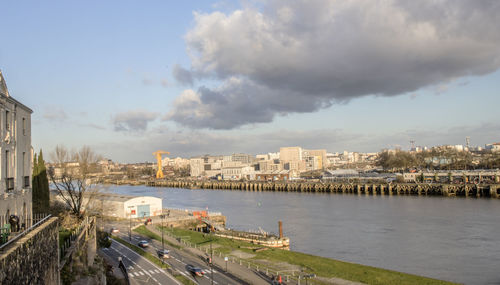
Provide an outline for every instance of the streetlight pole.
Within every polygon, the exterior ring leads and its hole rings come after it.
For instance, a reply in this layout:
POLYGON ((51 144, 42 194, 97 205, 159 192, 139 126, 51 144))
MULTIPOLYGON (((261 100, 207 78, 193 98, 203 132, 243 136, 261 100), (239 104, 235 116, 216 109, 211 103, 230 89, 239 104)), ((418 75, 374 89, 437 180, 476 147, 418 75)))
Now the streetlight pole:
POLYGON ((128 206, 129 210, 130 209, 129 213, 130 211, 129 220, 129 241, 131 241, 131 224, 132 210, 133 206, 128 206))
POLYGON ((212 228, 210 224, 210 238, 211 236, 210 245, 210 261, 211 277, 211 283, 212 285, 214 284, 213 273, 213 254, 212 245, 213 241, 212 228))
POLYGON ((164 228, 163 223, 164 219, 164 215, 162 212, 161 219, 161 225, 162 241, 162 251, 164 254, 164 228))

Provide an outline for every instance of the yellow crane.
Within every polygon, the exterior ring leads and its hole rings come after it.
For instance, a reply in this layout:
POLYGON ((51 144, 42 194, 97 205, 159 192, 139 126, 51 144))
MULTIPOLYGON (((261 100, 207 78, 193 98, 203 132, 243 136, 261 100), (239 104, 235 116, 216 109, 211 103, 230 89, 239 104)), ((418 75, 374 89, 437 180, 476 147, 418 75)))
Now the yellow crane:
POLYGON ((162 154, 170 154, 170 153, 166 151, 159 150, 155 152, 152 154, 156 157, 157 161, 158 169, 156 174, 156 178, 163 178, 164 176, 163 172, 162 171, 162 154))

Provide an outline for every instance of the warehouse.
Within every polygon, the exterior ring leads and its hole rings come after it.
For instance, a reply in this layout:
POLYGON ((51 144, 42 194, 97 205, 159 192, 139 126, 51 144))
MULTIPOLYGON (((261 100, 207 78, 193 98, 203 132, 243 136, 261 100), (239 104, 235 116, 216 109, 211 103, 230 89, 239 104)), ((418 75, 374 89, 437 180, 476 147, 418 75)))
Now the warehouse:
POLYGON ((131 213, 131 218, 140 218, 160 215, 162 211, 162 200, 163 199, 149 196, 136 196, 102 193, 95 195, 91 203, 87 208, 91 211, 101 212, 105 216, 109 216, 125 218, 129 218, 131 213))
MULTIPOLYGON (((92 193, 84 194, 84 201, 83 205, 87 212, 91 214, 101 214, 105 216, 110 216, 120 218, 130 218, 130 213, 132 218, 140 218, 160 215, 162 211, 162 200, 163 199, 149 196, 135 196, 118 194, 104 193, 92 193), (92 198, 89 204, 88 202, 90 195, 92 198)), ((54 190, 52 193, 54 198, 64 203, 64 201, 54 190)))

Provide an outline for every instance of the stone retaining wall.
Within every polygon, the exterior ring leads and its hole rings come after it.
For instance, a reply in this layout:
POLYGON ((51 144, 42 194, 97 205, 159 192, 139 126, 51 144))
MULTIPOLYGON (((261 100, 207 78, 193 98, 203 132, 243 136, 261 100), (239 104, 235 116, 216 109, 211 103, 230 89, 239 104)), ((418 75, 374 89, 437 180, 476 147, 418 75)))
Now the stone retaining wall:
POLYGON ((58 221, 58 217, 53 217, 39 226, 22 238, 10 245, 0 253, 0 284, 31 284, 59 284, 59 273, 58 269, 59 261, 59 242, 58 221))

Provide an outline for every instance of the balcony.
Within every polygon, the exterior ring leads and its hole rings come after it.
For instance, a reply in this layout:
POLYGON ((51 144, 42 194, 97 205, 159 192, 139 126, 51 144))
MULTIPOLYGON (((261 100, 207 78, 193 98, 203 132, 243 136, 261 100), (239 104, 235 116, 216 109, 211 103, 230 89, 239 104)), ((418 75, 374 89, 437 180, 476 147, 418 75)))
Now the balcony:
POLYGON ((6 188, 7 192, 9 192, 13 190, 14 190, 14 178, 7 178, 6 181, 6 188))

